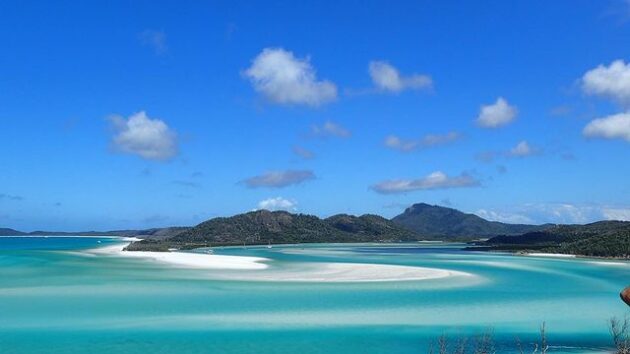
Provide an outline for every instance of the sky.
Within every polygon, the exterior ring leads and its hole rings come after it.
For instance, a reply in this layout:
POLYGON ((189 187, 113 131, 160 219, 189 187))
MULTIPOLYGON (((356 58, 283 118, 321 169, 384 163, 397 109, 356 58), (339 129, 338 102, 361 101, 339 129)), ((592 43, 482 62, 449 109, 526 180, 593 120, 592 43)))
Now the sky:
POLYGON ((285 210, 326 217, 338 213, 396 215, 413 203, 423 202, 461 209, 492 220, 521 223, 583 223, 604 219, 630 219, 630 2, 613 0, 519 1, 204 1, 0 2, 0 214, 0 226, 28 230, 102 230, 196 224, 207 219, 260 209, 285 210))

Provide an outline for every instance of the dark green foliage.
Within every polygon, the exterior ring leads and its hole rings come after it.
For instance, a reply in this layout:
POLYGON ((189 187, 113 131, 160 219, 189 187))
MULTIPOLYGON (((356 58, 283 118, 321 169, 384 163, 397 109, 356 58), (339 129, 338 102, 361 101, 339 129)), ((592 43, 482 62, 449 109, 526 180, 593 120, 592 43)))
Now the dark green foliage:
POLYGON ((353 215, 343 214, 338 214, 323 220, 338 230, 355 234, 370 236, 373 241, 405 241, 418 240, 418 235, 414 232, 399 226, 387 219, 377 215, 367 214, 358 217, 353 215))
POLYGON ((411 241, 420 239, 414 232, 405 229, 382 217, 375 215, 354 216, 342 214, 336 215, 323 220, 315 216, 302 214, 294 214, 283 211, 274 211, 260 210, 228 217, 220 217, 209 220, 173 236, 161 240, 153 239, 135 243, 129 246, 127 250, 152 250, 165 251, 172 247, 178 249, 226 245, 254 244, 315 243, 375 242, 411 241))
POLYGON ((630 258, 630 229, 616 233, 593 236, 588 238, 575 241, 568 243, 563 243, 558 246, 543 249, 543 251, 599 257, 607 257, 630 258))
POLYGON ((476 215, 464 213, 455 209, 431 205, 423 203, 417 203, 408 208, 401 214, 392 219, 393 222, 414 231, 419 234, 428 237, 437 237, 450 239, 455 238, 466 238, 471 239, 485 237, 490 237, 500 235, 516 235, 532 231, 544 229, 550 225, 536 225, 508 224, 486 220, 476 215))
POLYGON ((626 258, 630 257, 630 222, 616 221, 602 221, 584 225, 558 225, 539 232, 528 233, 518 236, 498 236, 479 244, 497 250, 538 250, 543 252, 572 254, 588 256, 607 257, 619 257, 626 258))

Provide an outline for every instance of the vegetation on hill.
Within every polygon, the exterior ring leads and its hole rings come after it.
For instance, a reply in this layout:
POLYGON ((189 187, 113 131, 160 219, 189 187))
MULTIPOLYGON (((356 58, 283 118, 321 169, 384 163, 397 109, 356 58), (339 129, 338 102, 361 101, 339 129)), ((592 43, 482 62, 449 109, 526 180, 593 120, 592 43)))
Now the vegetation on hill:
POLYGON ((509 224, 493 221, 489 221, 473 214, 464 213, 458 210, 450 208, 422 203, 417 203, 408 208, 401 214, 393 218, 392 221, 397 224, 412 230, 421 235, 445 238, 467 238, 469 239, 502 235, 517 235, 532 231, 543 230, 550 225, 539 225, 509 224))
POLYGON ((492 250, 534 250, 551 253, 559 253, 603 257, 617 257, 626 258, 630 257, 630 222, 616 221, 601 221, 584 225, 558 225, 542 231, 527 233, 517 236, 498 236, 478 244, 492 250))
POLYGON ((74 232, 61 232, 39 231, 28 233, 6 228, 0 228, 0 236, 42 235, 135 236, 145 239, 129 245, 128 250, 166 251, 172 248, 185 249, 222 245, 300 243, 389 242, 412 241, 431 239, 451 241, 490 238, 486 241, 475 243, 474 249, 520 251, 536 250, 540 252, 565 253, 589 256, 630 258, 630 222, 616 221, 604 221, 583 225, 538 225, 508 224, 486 220, 474 214, 469 214, 450 208, 419 203, 413 205, 391 220, 372 214, 359 216, 339 214, 323 219, 312 215, 294 214, 284 211, 259 210, 233 216, 215 218, 204 222, 194 227, 174 227, 133 230, 74 232))
POLYGON ((339 214, 323 220, 315 216, 302 214, 294 214, 282 211, 259 210, 229 217, 220 217, 209 220, 179 234, 163 240, 147 240, 133 243, 126 249, 131 250, 147 250, 162 251, 172 248, 191 248, 221 245, 249 244, 312 243, 374 242, 419 240, 419 236, 413 232, 402 228, 387 219, 374 215, 353 216, 344 214, 339 214))
POLYGON ((338 214, 323 220, 338 230, 355 234, 363 235, 367 235, 374 240, 381 241, 405 241, 418 240, 420 235, 406 228, 399 226, 392 221, 378 215, 370 214, 366 214, 358 217, 346 214, 338 214))

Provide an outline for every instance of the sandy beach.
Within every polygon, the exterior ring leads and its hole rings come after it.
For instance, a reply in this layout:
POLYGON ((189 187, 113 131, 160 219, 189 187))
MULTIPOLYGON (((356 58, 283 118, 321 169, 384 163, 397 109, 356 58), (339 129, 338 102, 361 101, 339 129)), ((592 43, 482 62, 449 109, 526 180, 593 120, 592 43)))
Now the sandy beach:
POLYGON ((547 257, 566 258, 576 258, 576 255, 569 254, 551 253, 525 253, 524 255, 528 256, 539 257, 547 257))
POLYGON ((305 263, 280 269, 267 269, 270 267, 264 263, 270 259, 259 257, 219 255, 187 252, 157 252, 135 251, 123 251, 129 242, 92 249, 88 253, 94 255, 105 255, 121 257, 142 259, 186 268, 205 269, 241 270, 243 272, 232 272, 224 274, 214 274, 218 278, 236 280, 263 281, 312 282, 373 282, 396 281, 413 281, 443 278, 453 276, 473 276, 468 273, 440 269, 406 266, 379 264, 349 263, 305 263), (253 270, 266 270, 265 272, 249 272, 253 270))
POLYGON ((298 267, 266 271, 255 275, 251 273, 230 274, 230 279, 268 281, 305 282, 377 282, 400 281, 415 281, 444 278, 454 276, 475 276, 468 273, 441 269, 380 264, 350 263, 334 263, 301 263, 298 267))
POLYGON ((138 251, 130 252, 122 250, 130 243, 119 244, 92 249, 88 253, 143 259, 170 264, 176 266, 191 268, 208 269, 223 269, 256 270, 265 269, 269 266, 263 263, 269 260, 265 258, 217 255, 187 252, 152 252, 138 251))

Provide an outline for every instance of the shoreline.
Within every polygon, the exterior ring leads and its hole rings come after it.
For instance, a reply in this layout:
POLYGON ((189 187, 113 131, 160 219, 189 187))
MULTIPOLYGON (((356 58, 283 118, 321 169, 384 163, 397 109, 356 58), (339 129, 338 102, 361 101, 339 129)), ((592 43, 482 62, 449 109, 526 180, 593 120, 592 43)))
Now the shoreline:
POLYGON ((541 257, 554 258, 577 259, 610 260, 623 261, 630 262, 630 258, 626 257, 608 256, 599 256, 578 254, 558 253, 532 252, 527 252, 522 250, 508 249, 492 249, 482 247, 466 247, 461 250, 469 251, 486 253, 503 254, 507 254, 515 256, 525 257, 529 256, 534 257, 541 257))
POLYGON ((189 252, 159 252, 137 251, 125 251, 124 248, 128 246, 131 242, 127 242, 121 244, 105 246, 87 250, 89 254, 117 256, 121 257, 141 259, 188 268, 203 269, 224 269, 247 270, 258 270, 268 268, 268 264, 262 263, 270 260, 266 258, 234 256, 206 254, 189 252))
POLYGON ((572 254, 552 253, 537 252, 533 252, 529 253, 530 252, 525 252, 520 255, 534 257, 539 257, 560 258, 576 258, 579 256, 572 254))
POLYGON ((132 258, 185 268, 215 270, 237 270, 242 272, 216 275, 216 279, 248 281, 310 282, 324 282, 328 283, 347 282, 379 282, 402 281, 417 281, 437 279, 452 277, 475 277, 474 274, 446 269, 384 264, 358 263, 326 262, 318 263, 311 262, 307 263, 298 262, 284 269, 269 269, 269 265, 264 263, 272 259, 257 257, 220 255, 177 251, 171 252, 125 251, 130 242, 110 245, 87 250, 87 254, 132 258), (261 270, 269 270, 265 272, 257 272, 261 270))
POLYGON ((106 235, 108 236, 85 235, 4 235, 0 237, 1 238, 91 238, 114 239, 121 239, 125 240, 129 239, 131 241, 138 241, 143 240, 135 237, 118 236, 106 235))

